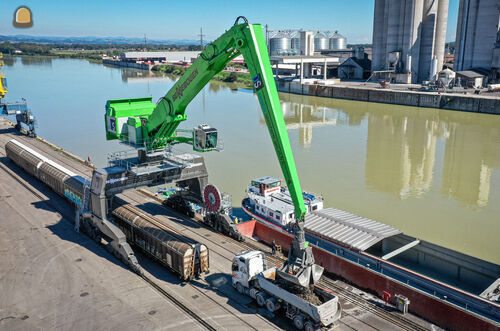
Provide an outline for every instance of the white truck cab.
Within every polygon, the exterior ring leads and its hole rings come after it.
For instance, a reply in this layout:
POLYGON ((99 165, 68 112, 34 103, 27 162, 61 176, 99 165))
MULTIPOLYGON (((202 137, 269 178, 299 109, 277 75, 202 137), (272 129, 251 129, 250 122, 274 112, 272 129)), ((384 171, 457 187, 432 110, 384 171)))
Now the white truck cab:
POLYGON ((238 283, 244 288, 248 288, 250 281, 254 279, 257 275, 267 269, 267 263, 266 258, 264 253, 260 251, 244 251, 234 256, 232 264, 232 285, 237 288, 240 293, 243 293, 243 289, 238 287, 238 283))

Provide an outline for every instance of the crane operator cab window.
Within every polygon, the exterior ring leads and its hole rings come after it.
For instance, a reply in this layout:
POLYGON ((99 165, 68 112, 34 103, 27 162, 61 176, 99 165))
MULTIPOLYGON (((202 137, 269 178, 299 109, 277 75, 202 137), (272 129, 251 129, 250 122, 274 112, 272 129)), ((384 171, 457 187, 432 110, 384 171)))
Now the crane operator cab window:
POLYGON ((211 151, 217 149, 218 141, 218 133, 217 129, 213 128, 208 125, 204 124, 205 125, 201 125, 194 129, 193 136, 193 149, 200 152, 211 151))

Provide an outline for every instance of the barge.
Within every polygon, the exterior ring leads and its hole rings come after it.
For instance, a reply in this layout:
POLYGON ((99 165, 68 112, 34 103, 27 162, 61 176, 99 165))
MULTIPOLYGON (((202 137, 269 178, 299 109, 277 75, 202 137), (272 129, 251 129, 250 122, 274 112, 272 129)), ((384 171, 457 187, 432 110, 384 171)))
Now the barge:
MULTIPOLYGON (((322 198, 304 192, 308 212, 305 219, 306 238, 312 246, 316 262, 329 272, 382 296, 384 292, 390 293, 393 299, 396 294, 406 296, 410 301, 409 310, 443 327, 455 329, 466 329, 497 330, 500 326, 500 266, 405 234, 391 226, 333 208, 323 209, 322 198)), ((285 248, 289 246, 293 239, 293 205, 286 188, 281 186, 281 180, 270 177, 263 177, 252 181, 247 190, 248 197, 242 201, 243 210, 253 219, 238 225, 240 232, 247 237, 255 237, 269 244, 273 242, 285 248)))

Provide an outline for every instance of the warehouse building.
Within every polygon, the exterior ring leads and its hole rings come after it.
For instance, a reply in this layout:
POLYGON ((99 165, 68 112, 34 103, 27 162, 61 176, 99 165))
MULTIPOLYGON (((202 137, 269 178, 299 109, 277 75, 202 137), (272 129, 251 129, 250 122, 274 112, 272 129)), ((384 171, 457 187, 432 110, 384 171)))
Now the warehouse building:
POLYGON ((127 62, 177 62, 190 62, 198 56, 200 52, 198 51, 181 51, 177 52, 124 52, 120 53, 120 60, 127 62))

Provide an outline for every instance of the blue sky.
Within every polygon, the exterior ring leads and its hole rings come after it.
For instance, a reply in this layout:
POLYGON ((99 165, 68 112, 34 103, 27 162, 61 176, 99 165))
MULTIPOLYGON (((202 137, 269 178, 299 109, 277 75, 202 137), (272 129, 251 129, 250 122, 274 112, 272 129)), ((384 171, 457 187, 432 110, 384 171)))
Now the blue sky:
MULTIPOLYGON (((196 39, 201 26, 208 40, 215 39, 233 24, 236 17, 240 15, 246 16, 251 23, 269 24, 271 30, 301 28, 311 30, 337 30, 347 37, 349 43, 370 43, 372 38, 374 0, 320 0, 298 1, 293 0, 209 1, 176 0, 150 1, 105 0, 63 1, 48 0, 44 1, 24 1, 0 0, 0 34, 5 35, 22 34, 44 36, 110 36, 143 37, 145 33, 150 39, 196 39), (34 25, 31 29, 17 29, 12 26, 13 13, 20 4, 26 5, 33 11, 34 25)), ((449 18, 447 32, 447 41, 454 41, 459 0, 450 0, 449 18)))

